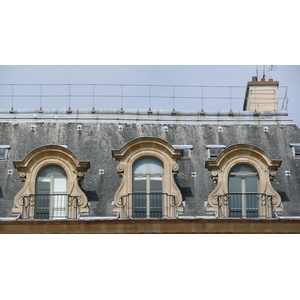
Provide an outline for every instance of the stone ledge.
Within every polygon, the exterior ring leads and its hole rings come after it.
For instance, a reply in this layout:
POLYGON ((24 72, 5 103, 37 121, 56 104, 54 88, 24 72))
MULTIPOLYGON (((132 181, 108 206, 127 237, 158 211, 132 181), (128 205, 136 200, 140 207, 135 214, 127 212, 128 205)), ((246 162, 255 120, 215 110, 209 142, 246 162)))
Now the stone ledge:
POLYGON ((253 219, 217 219, 213 220, 201 219, 163 219, 157 220, 151 219, 149 220, 65 220, 61 221, 55 220, 29 220, 7 221, 0 221, 0 234, 39 234, 43 233, 48 234, 77 234, 81 233, 86 234, 152 234, 156 233, 165 234, 226 234, 231 233, 238 234, 300 234, 300 220, 290 219, 261 219, 257 220, 253 219))

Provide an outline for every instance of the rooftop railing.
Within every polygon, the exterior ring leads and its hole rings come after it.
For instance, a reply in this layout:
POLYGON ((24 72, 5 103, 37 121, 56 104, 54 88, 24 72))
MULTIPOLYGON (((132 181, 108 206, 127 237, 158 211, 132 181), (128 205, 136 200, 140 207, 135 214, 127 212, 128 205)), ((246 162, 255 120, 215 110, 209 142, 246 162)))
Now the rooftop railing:
MULTIPOLYGON (((74 109, 78 108, 105 109, 141 109, 156 110, 160 109, 181 110, 193 110, 216 111, 226 110, 239 111, 243 110, 243 104, 246 90, 246 86, 215 86, 181 85, 151 85, 129 84, 0 84, 0 109, 5 109, 13 111, 16 109, 38 109, 42 112, 43 109, 59 109, 63 108, 74 109)), ((287 94, 287 87, 279 86, 278 91, 278 99, 279 103, 278 107, 282 110, 287 110, 288 99, 287 94)))

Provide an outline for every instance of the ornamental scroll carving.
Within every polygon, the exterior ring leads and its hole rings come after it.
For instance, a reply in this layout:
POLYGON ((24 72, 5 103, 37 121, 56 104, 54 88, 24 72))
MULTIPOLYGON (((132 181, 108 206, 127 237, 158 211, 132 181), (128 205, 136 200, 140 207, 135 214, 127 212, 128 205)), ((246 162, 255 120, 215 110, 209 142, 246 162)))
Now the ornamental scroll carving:
POLYGON ((21 172, 19 173, 21 181, 21 182, 25 182, 26 180, 26 172, 21 172))
POLYGON ((216 184, 218 182, 218 178, 220 171, 221 170, 212 170, 211 173, 211 177, 214 183, 216 184))
POLYGON ((275 177, 277 172, 275 170, 271 170, 270 169, 269 174, 270 181, 273 181, 275 177))
POLYGON ((123 177, 124 173, 124 165, 123 164, 119 164, 117 167, 117 171, 119 176, 122 177, 123 177))
POLYGON ((174 163, 172 167, 173 176, 174 175, 176 175, 177 177, 179 170, 179 165, 176 163, 174 163))

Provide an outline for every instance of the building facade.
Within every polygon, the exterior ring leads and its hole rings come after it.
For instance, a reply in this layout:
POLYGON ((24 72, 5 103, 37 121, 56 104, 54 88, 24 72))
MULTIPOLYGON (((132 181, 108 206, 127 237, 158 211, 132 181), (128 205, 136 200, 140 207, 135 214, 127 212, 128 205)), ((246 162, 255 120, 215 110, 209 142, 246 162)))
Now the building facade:
POLYGON ((246 87, 243 111, 211 111, 117 110, 22 110, 0 111, 0 232, 8 233, 167 233, 300 233, 300 130, 289 118, 286 111, 278 109, 278 81, 258 81, 254 78, 246 87))

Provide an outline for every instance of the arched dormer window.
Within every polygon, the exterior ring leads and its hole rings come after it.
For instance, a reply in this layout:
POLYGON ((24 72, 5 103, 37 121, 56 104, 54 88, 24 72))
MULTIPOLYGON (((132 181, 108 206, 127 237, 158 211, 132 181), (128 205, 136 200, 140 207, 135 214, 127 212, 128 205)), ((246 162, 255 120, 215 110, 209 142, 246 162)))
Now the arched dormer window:
POLYGON ((183 211, 182 197, 179 189, 174 180, 174 175, 178 175, 179 167, 176 162, 182 155, 182 150, 175 149, 168 143, 158 138, 145 137, 134 140, 126 144, 119 150, 112 150, 113 157, 120 162, 117 168, 119 176, 123 178, 114 198, 114 212, 119 213, 120 218, 172 218, 176 217, 178 213, 183 211))
POLYGON ((215 187, 208 197, 208 201, 207 210, 215 212, 218 217, 222 218, 226 217, 241 218, 269 218, 273 217, 275 211, 282 211, 280 195, 272 187, 271 182, 274 178, 277 170, 281 164, 281 160, 271 160, 267 153, 261 149, 251 145, 239 144, 227 148, 214 160, 206 161, 205 166, 211 173, 212 180, 215 184, 215 187))
POLYGON ((15 161, 14 166, 19 171, 21 181, 25 183, 23 187, 14 198, 14 205, 11 213, 20 214, 22 219, 77 219, 79 214, 83 212, 89 213, 88 201, 86 196, 79 186, 78 182, 81 182, 84 178, 84 172, 90 168, 90 162, 81 162, 71 151, 64 147, 55 145, 50 145, 38 148, 29 153, 23 161, 15 161))

